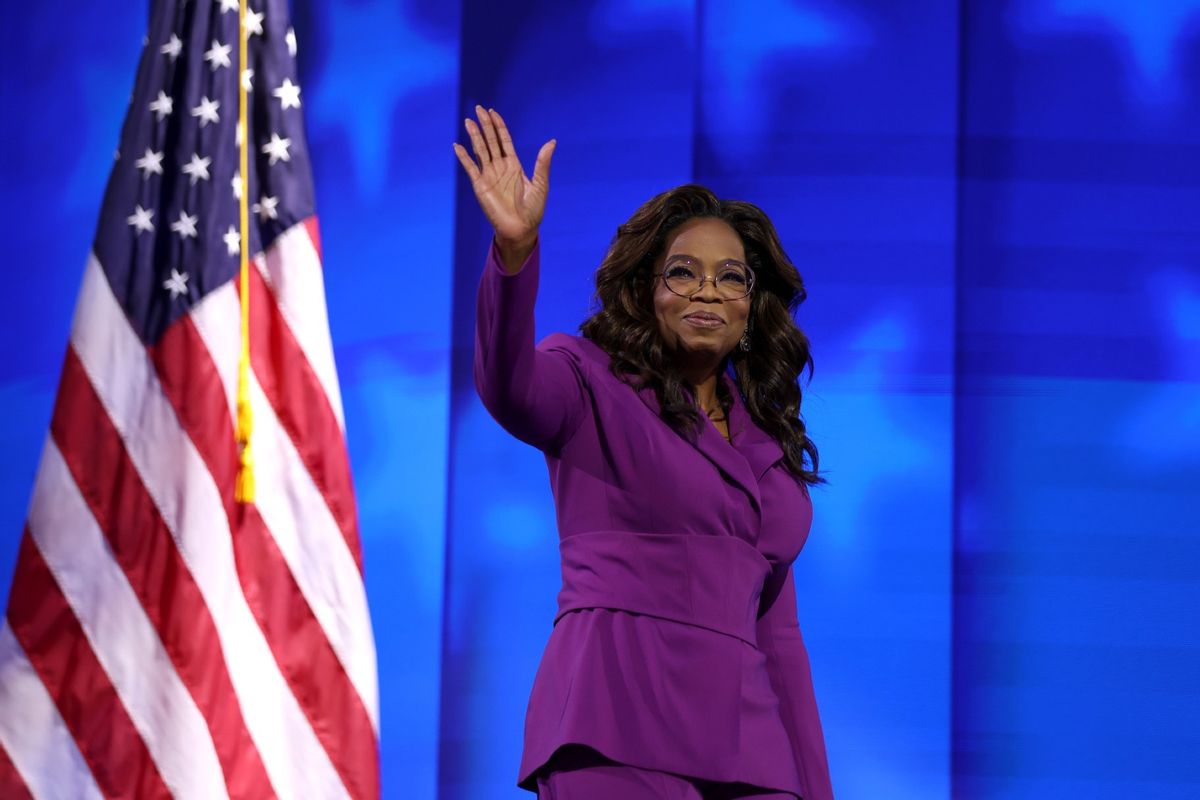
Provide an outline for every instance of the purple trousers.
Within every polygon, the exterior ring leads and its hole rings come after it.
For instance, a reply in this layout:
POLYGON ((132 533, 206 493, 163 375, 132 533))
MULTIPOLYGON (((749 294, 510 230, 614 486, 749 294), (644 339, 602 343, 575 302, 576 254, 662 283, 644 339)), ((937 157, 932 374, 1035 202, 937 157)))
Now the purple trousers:
POLYGON ((657 800, 739 800, 744 797, 759 800, 796 800, 796 795, 765 790, 746 784, 732 784, 690 779, 670 773, 633 767, 610 760, 590 748, 576 745, 568 745, 558 749, 550 761, 537 775, 537 800, 657 800))

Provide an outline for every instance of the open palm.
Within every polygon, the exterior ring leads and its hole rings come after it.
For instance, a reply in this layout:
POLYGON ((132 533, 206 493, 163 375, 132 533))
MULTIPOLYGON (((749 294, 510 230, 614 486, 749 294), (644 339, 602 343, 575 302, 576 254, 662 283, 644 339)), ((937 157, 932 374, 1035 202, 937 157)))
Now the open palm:
POLYGON ((556 142, 552 140, 544 144, 538 152, 532 178, 527 177, 513 148, 512 140, 506 125, 497 111, 475 106, 478 123, 468 118, 465 123, 477 163, 460 144, 455 143, 454 152, 471 181, 473 190, 481 207, 494 229, 498 240, 516 243, 528 243, 536 239, 538 227, 543 216, 547 199, 550 161, 556 142))

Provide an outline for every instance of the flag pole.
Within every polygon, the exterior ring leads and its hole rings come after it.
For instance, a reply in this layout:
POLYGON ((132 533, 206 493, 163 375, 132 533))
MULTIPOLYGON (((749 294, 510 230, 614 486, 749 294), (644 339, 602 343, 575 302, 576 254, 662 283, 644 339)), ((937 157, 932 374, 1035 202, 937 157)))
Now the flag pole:
POLYGON ((248 202, 248 127, 246 74, 248 45, 245 27, 247 0, 239 0, 238 31, 239 48, 238 103, 239 174, 240 276, 239 283, 241 346, 238 368, 236 423, 236 439, 239 450, 239 465, 235 486, 235 500, 242 503, 253 503, 255 499, 255 487, 251 441, 253 423, 249 387, 250 358, 249 335, 249 250, 250 246, 248 202))

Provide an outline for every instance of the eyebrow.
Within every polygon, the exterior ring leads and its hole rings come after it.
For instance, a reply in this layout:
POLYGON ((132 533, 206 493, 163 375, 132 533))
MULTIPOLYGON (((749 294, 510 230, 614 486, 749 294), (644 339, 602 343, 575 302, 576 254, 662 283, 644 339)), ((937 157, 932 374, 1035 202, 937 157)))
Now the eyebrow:
MULTIPOLYGON (((673 262, 686 260, 698 264, 702 263, 700 259, 688 254, 675 254, 666 259, 664 266, 673 262)), ((750 270, 749 266, 744 262, 737 259, 726 259, 720 262, 716 266, 722 266, 735 265, 750 270)))

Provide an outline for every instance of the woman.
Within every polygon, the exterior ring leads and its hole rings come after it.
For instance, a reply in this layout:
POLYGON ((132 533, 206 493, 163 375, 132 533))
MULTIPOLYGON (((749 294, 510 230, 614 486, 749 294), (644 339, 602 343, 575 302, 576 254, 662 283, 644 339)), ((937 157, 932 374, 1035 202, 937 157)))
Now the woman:
POLYGON ((619 230, 595 278, 600 309, 582 325, 582 338, 554 333, 535 347, 533 313, 539 270, 538 229, 546 203, 553 139, 538 152, 532 179, 526 178, 500 114, 477 106, 478 121, 465 121, 476 160, 458 143, 453 148, 495 233, 479 289, 474 379, 485 407, 511 434, 545 452, 556 504, 563 578, 558 614, 531 691, 518 785, 551 800, 674 798, 833 798, 806 652, 797 622, 791 567, 812 522, 807 485, 817 482, 817 452, 799 418, 799 373, 811 364, 806 340, 789 313, 805 294, 767 216, 747 203, 720 201, 700 186, 682 186, 651 199, 619 230))

